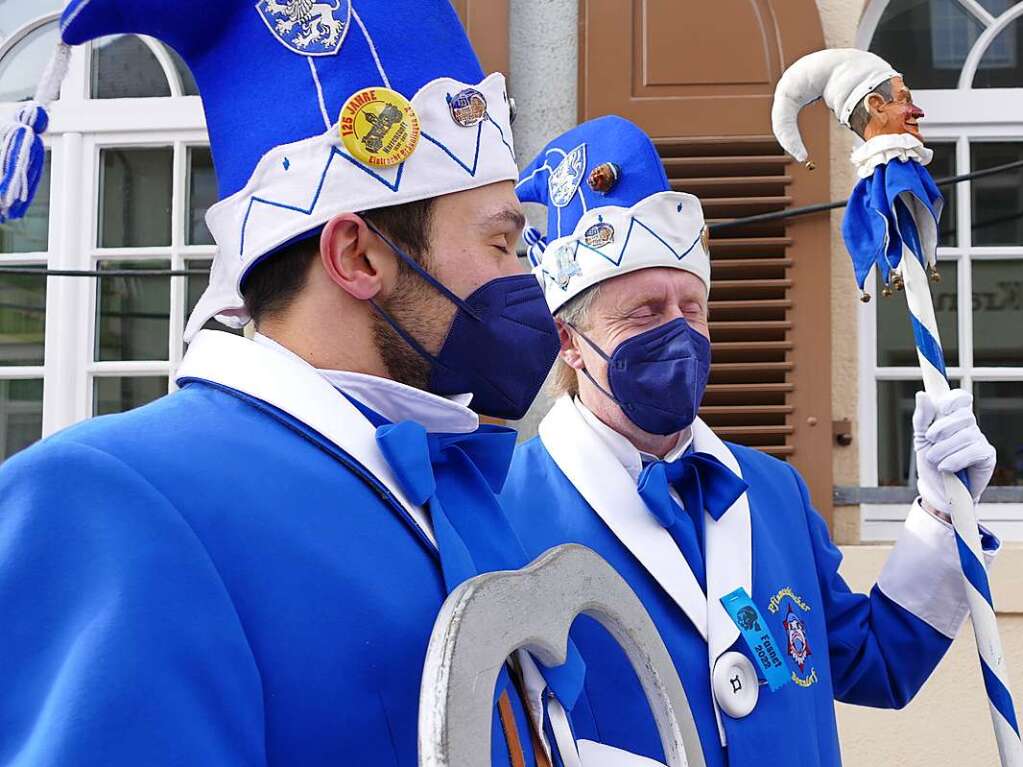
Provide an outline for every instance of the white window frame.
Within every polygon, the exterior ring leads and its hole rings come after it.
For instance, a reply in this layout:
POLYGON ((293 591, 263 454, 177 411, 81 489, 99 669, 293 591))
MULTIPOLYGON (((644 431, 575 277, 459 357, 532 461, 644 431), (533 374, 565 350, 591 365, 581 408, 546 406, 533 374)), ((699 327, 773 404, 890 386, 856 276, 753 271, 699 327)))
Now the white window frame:
MULTIPOLYGON (((956 144, 956 175, 970 172, 970 144, 984 141, 1023 141, 1023 89, 971 88, 983 54, 999 33, 1023 15, 1023 2, 1016 3, 996 19, 975 0, 955 0, 985 27, 965 60, 956 90, 914 90, 914 99, 926 113, 924 131, 928 141, 956 144), (990 119, 979 121, 977 115, 991 115, 990 119)), ((983 381, 1019 381, 1023 387, 1023 367, 973 367, 973 316, 968 302, 972 302, 972 262, 1010 257, 1023 259, 1023 246, 973 247, 970 225, 971 183, 967 181, 958 185, 956 210, 944 213, 956 215, 958 238, 957 247, 939 247, 938 260, 957 263, 958 299, 957 303, 959 364, 948 368, 948 375, 968 387, 983 381)), ((858 316, 860 462, 860 485, 867 488, 878 487, 877 381, 919 379, 918 369, 880 367, 877 363, 877 301, 859 305, 858 316)), ((893 540, 897 536, 908 511, 907 503, 862 503, 861 508, 861 538, 864 542, 893 540)), ((1023 503, 979 503, 979 519, 1005 540, 1023 540, 1023 503)), ((872 0, 864 12, 855 42, 858 48, 867 49, 889 0, 872 0)))
MULTIPOLYGON (((91 43, 73 48, 70 69, 59 100, 50 109, 51 123, 43 141, 51 151, 51 190, 48 253, 19 254, 2 258, 3 265, 45 265, 54 270, 95 270, 99 260, 168 260, 173 270, 185 269, 190 259, 213 259, 215 246, 188 246, 184 244, 187 197, 187 148, 209 145, 201 99, 185 95, 174 61, 159 42, 141 35, 161 65, 170 87, 171 97, 93 100, 89 98, 91 43), (173 147, 172 245, 160 248, 105 249, 97 246, 100 151, 107 147, 130 148, 149 146, 173 147)), ((93 381, 100 376, 167 376, 169 392, 174 389, 173 374, 181 359, 187 277, 170 277, 170 328, 167 360, 151 362, 94 362, 98 278, 72 277, 49 277, 47 281, 45 351, 43 367, 0 367, 0 379, 44 379, 42 437, 48 436, 93 414, 93 381)), ((60 18, 55 11, 27 23, 0 43, 0 58, 33 31, 60 18)), ((12 115, 17 105, 0 103, 0 119, 12 115)))

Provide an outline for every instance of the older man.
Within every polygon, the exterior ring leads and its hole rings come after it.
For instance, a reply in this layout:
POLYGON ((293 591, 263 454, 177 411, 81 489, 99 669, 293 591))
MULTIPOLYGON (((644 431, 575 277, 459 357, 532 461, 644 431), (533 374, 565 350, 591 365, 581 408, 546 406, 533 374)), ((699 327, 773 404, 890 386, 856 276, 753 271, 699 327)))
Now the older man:
MULTIPOLYGON (((540 426, 539 437, 518 449, 502 499, 527 548, 535 552, 566 540, 589 545, 610 561, 641 596, 669 647, 693 707, 708 765, 737 767, 758 764, 839 765, 840 757, 833 700, 883 707, 902 707, 913 697, 949 646, 967 612, 951 528, 934 509, 944 502, 923 483, 901 538, 870 595, 853 594, 838 573, 841 558, 795 469, 752 449, 724 443, 696 415, 709 374, 708 302, 710 269, 702 207, 692 195, 671 191, 653 144, 635 125, 611 116, 585 124, 552 141, 520 177, 519 199, 548 205, 548 242, 529 232, 531 258, 559 327, 562 348, 554 384, 560 397, 540 426)), ((641 697, 635 678, 607 635, 591 621, 582 618, 572 635, 591 668, 584 698, 572 713, 576 731, 655 758, 661 757, 652 723, 635 702, 641 697)), ((933 403, 923 398, 914 419, 920 476, 933 476, 937 469, 966 470, 978 495, 991 477, 994 451, 977 428, 967 397, 933 403)))

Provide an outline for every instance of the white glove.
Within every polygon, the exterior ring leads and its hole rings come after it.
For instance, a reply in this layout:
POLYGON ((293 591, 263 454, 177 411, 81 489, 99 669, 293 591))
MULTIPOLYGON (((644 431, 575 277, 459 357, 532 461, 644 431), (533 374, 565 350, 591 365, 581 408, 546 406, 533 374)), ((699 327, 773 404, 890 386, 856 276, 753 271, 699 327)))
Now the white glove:
POLYGON ((992 477, 996 463, 996 451, 980 430, 972 409, 973 397, 961 388, 934 399, 923 391, 916 394, 916 406, 912 420, 914 431, 914 446, 917 461, 918 491, 924 502, 934 510, 948 515, 951 511, 951 504, 946 494, 941 472, 957 472, 966 470, 973 499, 977 501, 992 477))

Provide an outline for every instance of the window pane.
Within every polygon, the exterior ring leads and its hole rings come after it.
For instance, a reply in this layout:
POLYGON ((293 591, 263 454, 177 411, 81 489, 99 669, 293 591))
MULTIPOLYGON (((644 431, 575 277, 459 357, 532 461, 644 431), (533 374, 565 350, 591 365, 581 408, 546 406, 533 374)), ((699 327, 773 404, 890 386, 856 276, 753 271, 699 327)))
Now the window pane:
POLYGON ((41 438, 42 426, 43 381, 39 379, 28 379, 24 380, 0 380, 0 461, 5 460, 37 441, 41 438))
POLYGON ((103 149, 101 159, 100 200, 100 247, 128 247, 169 246, 171 242, 171 219, 173 164, 173 150, 169 148, 146 148, 142 149, 103 149))
MULTIPOLYGON (((916 478, 915 458, 912 443, 912 416, 915 406, 915 393, 923 389, 923 383, 919 380, 877 381, 878 428, 877 433, 878 455, 878 486, 905 486, 915 484, 916 478)), ((958 382, 953 382, 952 386, 958 386, 958 382)))
POLYGON ((177 52, 173 48, 167 47, 167 50, 174 62, 175 68, 182 84, 182 92, 184 96, 199 96, 199 91, 195 79, 187 65, 177 52))
MULTIPOLYGON (((1014 245, 1023 244, 1023 168, 1018 168, 1010 171, 976 179, 972 183, 972 233, 974 245, 1014 245)), ((971 144, 971 166, 973 171, 981 170, 1023 160, 1023 143, 1013 142, 978 142, 971 144)))
POLYGON ((206 225, 205 216, 207 211, 217 200, 217 180, 210 149, 206 147, 193 147, 188 150, 189 159, 188 208, 186 242, 190 245, 214 245, 214 240, 206 225))
POLYGON ((1023 382, 976 382, 976 407, 980 428, 997 450, 997 463, 991 485, 1023 485, 1023 382))
POLYGON ((34 202, 23 219, 0 224, 0 252, 5 254, 18 253, 46 252, 48 248, 48 240, 51 176, 51 154, 47 152, 42 176, 34 202))
POLYGON ((892 0, 885 9, 870 45, 870 50, 890 62, 896 70, 902 72, 907 85, 913 90, 955 88, 963 64, 971 48, 983 30, 982 25, 955 0, 892 0))
POLYGON ((46 276, 21 275, 0 273, 0 366, 43 365, 44 359, 46 292, 46 276))
MULTIPOLYGON (((186 303, 185 314, 186 320, 194 310, 203 293, 208 285, 209 279, 208 275, 189 275, 186 279, 186 303)), ((204 328, 228 332, 238 335, 243 335, 243 329, 233 329, 221 324, 214 319, 210 319, 205 323, 204 328)), ((213 263, 209 260, 192 260, 186 263, 189 270, 209 270, 213 263)))
MULTIPOLYGON (((98 278, 97 295, 97 311, 95 359, 99 361, 152 361, 168 359, 170 276, 112 276, 98 278)), ((170 269, 169 261, 146 261, 142 262, 100 262, 100 270, 170 269)))
MULTIPOLYGON (((877 365, 883 367, 898 366, 917 367, 918 361, 912 328, 904 295, 898 291, 888 298, 881 297, 881 283, 879 278, 875 278, 875 299, 877 306, 877 365)), ((957 264, 951 261, 939 261, 938 268, 942 281, 931 286, 940 338, 945 354, 945 362, 947 366, 959 365, 957 321, 957 264)))
POLYGON ((124 412, 141 406, 160 398, 168 393, 168 377, 104 377, 94 379, 94 393, 93 414, 98 416, 124 412))
MULTIPOLYGON (((29 100, 33 98, 41 76, 59 40, 58 25, 54 22, 33 31, 18 43, 0 62, 0 102, 17 102, 29 100)), ((4 6, 0 4, 0 19, 5 19, 3 12, 4 6)))
MULTIPOLYGON (((939 224, 939 246, 955 247, 958 243, 957 224, 957 202, 956 191, 957 185, 943 186, 941 191, 945 199, 943 211, 939 224)), ((934 151, 934 156, 928 168, 934 179, 941 179, 956 176, 956 156, 954 143, 934 143, 927 145, 934 151)))
POLYGON ((998 34, 982 57, 973 82, 974 88, 1013 88, 1023 86, 1023 70, 1021 66, 1019 26, 1020 22, 1017 18, 998 34))
POLYGON ((973 261, 973 284, 974 364, 978 366, 1023 366, 1023 260, 973 261))
POLYGON ((136 36, 127 35, 104 38, 93 43, 91 75, 91 97, 97 99, 167 97, 172 94, 162 67, 146 43, 136 36))
POLYGON ((42 17, 48 13, 61 10, 64 4, 64 0, 0 0, 0 39, 6 38, 27 22, 42 17))

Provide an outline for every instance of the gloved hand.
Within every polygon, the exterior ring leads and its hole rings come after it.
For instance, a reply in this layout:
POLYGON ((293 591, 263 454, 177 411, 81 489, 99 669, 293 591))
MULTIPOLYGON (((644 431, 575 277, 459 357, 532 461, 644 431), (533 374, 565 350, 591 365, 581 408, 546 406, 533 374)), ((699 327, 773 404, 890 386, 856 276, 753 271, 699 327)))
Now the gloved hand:
POLYGON ((965 469, 975 503, 991 479, 996 463, 996 451, 980 430, 972 409, 973 397, 959 388, 936 399, 924 392, 917 392, 916 405, 912 421, 914 430, 914 446, 917 461, 918 491, 925 504, 937 511, 946 514, 951 513, 951 505, 947 497, 941 472, 947 471, 955 473, 965 469))

